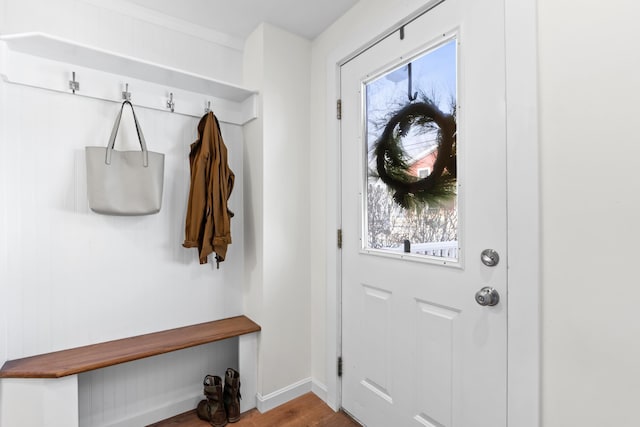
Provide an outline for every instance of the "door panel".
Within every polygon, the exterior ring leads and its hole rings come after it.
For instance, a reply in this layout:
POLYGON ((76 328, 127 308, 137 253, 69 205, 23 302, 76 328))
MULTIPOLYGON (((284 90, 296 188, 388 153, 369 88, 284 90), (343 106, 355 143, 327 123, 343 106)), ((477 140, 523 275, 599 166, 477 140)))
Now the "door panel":
MULTIPOLYGON (((342 354, 343 358, 342 403, 344 408, 367 426, 506 427, 506 336, 507 318, 506 295, 506 196, 504 34, 504 1, 447 0, 405 27, 403 41, 396 32, 341 67, 342 121, 341 125, 342 185, 342 354), (456 256, 437 256, 406 252, 390 244, 385 250, 372 250, 369 229, 372 223, 366 212, 367 198, 372 185, 371 160, 366 139, 379 136, 367 131, 366 85, 403 67, 452 40, 457 44, 456 81, 457 163, 456 200, 457 230, 453 244, 456 256), (494 287, 502 297, 496 306, 480 306, 474 296, 484 286, 494 287), (503 258, 492 268, 481 263, 480 254, 487 247, 496 250, 503 258)), ((398 107, 390 94, 389 112, 398 107)), ((418 75, 416 91, 422 90, 418 75)), ((398 221, 410 222, 406 216, 398 221)), ((408 134, 400 134, 408 142, 408 134)))
POLYGON ((423 301, 416 301, 416 319, 418 343, 416 354, 417 361, 429 361, 429 363, 418 363, 416 367, 416 382, 414 386, 417 391, 417 407, 414 412, 425 422, 436 423, 438 419, 442 425, 451 425, 453 379, 453 357, 455 353, 453 338, 459 311, 454 309, 447 308, 423 301))
POLYGON ((392 359, 391 350, 386 344, 391 339, 390 330, 391 318, 392 294, 387 291, 362 285, 363 294, 361 297, 364 304, 362 323, 368 327, 362 329, 364 333, 362 337, 364 352, 370 356, 363 363, 363 378, 360 384, 387 401, 392 401, 390 385, 392 367, 390 363, 392 359))

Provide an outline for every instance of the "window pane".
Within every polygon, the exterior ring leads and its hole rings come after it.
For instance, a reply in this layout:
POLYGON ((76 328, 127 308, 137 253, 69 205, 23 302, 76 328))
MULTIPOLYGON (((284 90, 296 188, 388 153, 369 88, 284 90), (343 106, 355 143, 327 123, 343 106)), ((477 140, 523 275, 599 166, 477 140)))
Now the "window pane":
POLYGON ((458 225, 456 168, 457 148, 455 122, 457 99, 457 63, 455 38, 427 52, 409 63, 394 69, 366 84, 366 155, 367 169, 364 249, 432 256, 456 260, 458 256, 458 225), (413 102, 408 98, 417 95, 413 102))

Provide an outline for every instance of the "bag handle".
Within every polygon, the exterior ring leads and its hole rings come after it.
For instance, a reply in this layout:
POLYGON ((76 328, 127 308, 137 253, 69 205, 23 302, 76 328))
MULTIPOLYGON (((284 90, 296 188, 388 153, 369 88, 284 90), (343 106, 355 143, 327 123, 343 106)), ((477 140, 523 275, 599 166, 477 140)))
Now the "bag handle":
POLYGON ((129 101, 125 100, 122 104, 121 109, 117 116, 107 145, 105 163, 110 166, 111 160, 111 155, 114 148, 115 142, 123 111, 125 105, 130 105, 135 124, 139 142, 142 150, 143 160, 143 166, 148 168, 148 152, 145 139, 135 113, 133 106, 129 101))

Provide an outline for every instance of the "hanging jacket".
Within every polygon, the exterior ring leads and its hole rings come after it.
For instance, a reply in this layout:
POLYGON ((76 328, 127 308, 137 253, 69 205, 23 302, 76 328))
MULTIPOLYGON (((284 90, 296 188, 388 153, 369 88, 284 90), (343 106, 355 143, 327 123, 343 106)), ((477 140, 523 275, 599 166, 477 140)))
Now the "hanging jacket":
POLYGON ((198 125, 198 138, 191 146, 189 158, 190 164, 191 180, 186 219, 184 247, 188 248, 197 247, 199 251, 199 260, 201 264, 206 264, 208 255, 215 251, 217 264, 225 259, 228 245, 231 244, 230 219, 234 214, 227 208, 227 201, 233 189, 235 176, 229 167, 227 161, 227 149, 222 138, 218 121, 212 112, 208 112, 200 121, 198 125))

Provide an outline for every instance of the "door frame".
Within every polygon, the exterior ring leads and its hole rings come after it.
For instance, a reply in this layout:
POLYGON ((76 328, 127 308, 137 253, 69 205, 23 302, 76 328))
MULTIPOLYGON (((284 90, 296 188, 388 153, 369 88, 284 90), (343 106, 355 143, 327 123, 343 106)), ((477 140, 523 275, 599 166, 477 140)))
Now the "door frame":
MULTIPOLYGON (((540 289, 540 206, 537 81, 537 0, 504 0, 505 6, 507 184, 507 235, 508 259, 507 282, 508 289, 507 362, 507 422, 509 426, 536 427, 540 425, 541 338, 540 289)), ((335 116, 336 100, 340 98, 340 69, 342 65, 416 17, 444 0, 430 0, 409 16, 399 18, 398 22, 382 33, 372 34, 365 40, 349 40, 357 44, 343 43, 327 56, 327 133, 330 137, 327 146, 327 172, 327 186, 330 194, 327 198, 326 263, 326 401, 335 411, 341 407, 341 383, 337 370, 337 358, 340 354, 341 342, 341 258, 335 242, 336 231, 340 226, 340 124, 335 116)))

